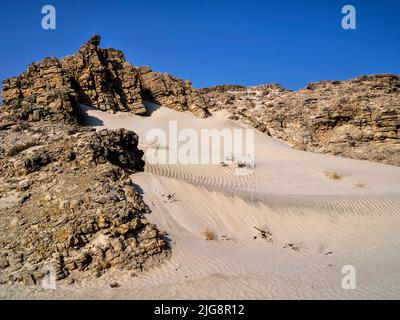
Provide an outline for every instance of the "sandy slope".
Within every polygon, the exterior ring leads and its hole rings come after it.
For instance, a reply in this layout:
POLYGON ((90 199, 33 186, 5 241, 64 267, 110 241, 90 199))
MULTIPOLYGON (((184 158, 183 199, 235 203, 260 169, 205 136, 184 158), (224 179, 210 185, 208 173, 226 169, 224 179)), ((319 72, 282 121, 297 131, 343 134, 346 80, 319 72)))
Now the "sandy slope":
MULTIPOLYGON (((261 133, 255 133, 256 170, 249 176, 237 176, 233 166, 224 167, 217 165, 177 165, 147 164, 145 172, 133 175, 132 180, 141 187, 146 201, 154 211, 148 217, 170 236, 174 254, 164 264, 136 277, 131 277, 128 272, 113 271, 107 277, 89 281, 80 281, 71 286, 61 286, 54 292, 16 287, 0 292, 0 297, 57 298, 156 298, 164 299, 189 298, 400 298, 400 168, 367 162, 298 151, 261 133), (356 268, 357 290, 344 290, 341 286, 342 276, 341 270, 344 265, 352 265, 356 268), (206 241, 202 232, 207 228, 215 232, 218 237, 216 241, 206 241), (340 181, 325 177, 324 171, 335 171, 344 176, 340 181), (261 238, 255 227, 269 232, 268 239, 261 238), (110 289, 109 284, 113 279, 122 284, 120 288, 110 289), (172 200, 166 197, 174 194, 172 200)), ((145 140, 146 132, 152 128, 167 128, 169 119, 177 119, 180 128, 240 128, 241 124, 227 120, 226 113, 219 113, 210 119, 197 119, 190 115, 159 107, 149 118, 119 113, 112 115, 93 110, 87 110, 88 122, 99 127, 115 128, 126 127, 140 134, 143 148, 149 148, 149 142, 145 140)))
MULTIPOLYGON (((400 195, 400 168, 364 161, 348 159, 296 150, 284 143, 259 132, 255 130, 255 155, 256 169, 251 176, 236 176, 234 168, 211 165, 150 165, 147 158, 146 170, 157 175, 166 176, 221 189, 222 192, 230 190, 278 194, 313 195, 337 195, 364 194, 373 195, 386 194, 400 195), (335 181, 326 177, 325 172, 336 172, 344 177, 339 181, 335 181), (357 187, 360 183, 364 187, 357 187)), ((89 123, 94 124, 98 128, 118 128, 122 127, 133 130, 140 136, 141 146, 144 149, 151 147, 151 141, 146 141, 146 135, 149 130, 157 128, 167 132, 169 120, 174 120, 178 121, 178 129, 192 128, 198 132, 204 128, 229 129, 246 128, 242 123, 227 120, 227 113, 223 112, 216 113, 211 119, 198 119, 189 114, 177 112, 170 109, 162 107, 154 111, 151 117, 141 117, 125 113, 109 114, 96 110, 87 111, 89 123)))

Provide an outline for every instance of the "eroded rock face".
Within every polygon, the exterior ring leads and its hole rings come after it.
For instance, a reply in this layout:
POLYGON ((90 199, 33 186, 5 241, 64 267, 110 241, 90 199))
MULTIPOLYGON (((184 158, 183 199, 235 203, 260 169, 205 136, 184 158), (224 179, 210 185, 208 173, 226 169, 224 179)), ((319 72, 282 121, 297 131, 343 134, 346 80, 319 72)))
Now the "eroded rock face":
POLYGON ((12 123, 0 132, 1 149, 0 156, 0 283, 12 284, 20 281, 28 285, 40 284, 43 278, 50 272, 56 280, 65 279, 69 280, 100 276, 110 268, 139 271, 161 262, 168 254, 169 248, 156 226, 148 222, 145 216, 150 210, 130 180, 129 174, 143 169, 142 151, 137 148, 138 137, 134 133, 124 129, 113 131, 108 130, 96 131, 63 121, 41 120, 42 121, 12 123))
MULTIPOLYGON (((121 51, 99 48, 100 36, 94 36, 80 48, 77 53, 61 59, 47 58, 40 62, 30 65, 27 71, 16 77, 4 81, 2 91, 4 106, 0 107, 14 114, 14 120, 22 119, 30 121, 38 121, 42 119, 77 119, 79 103, 87 104, 105 111, 128 111, 143 115, 146 111, 143 101, 148 101, 180 111, 188 111, 199 117, 206 117, 210 114, 209 110, 225 109, 232 113, 231 119, 240 120, 268 134, 292 143, 294 147, 306 150, 400 165, 399 134, 399 77, 394 75, 382 75, 362 77, 348 81, 324 81, 310 84, 307 88, 294 92, 277 85, 267 85, 254 87, 228 86, 220 86, 198 90, 194 89, 189 81, 182 80, 167 74, 155 72, 148 67, 134 67, 126 61, 121 51)), ((0 128, 9 124, 0 122, 0 128)))
POLYGON ((138 68, 143 88, 143 95, 144 99, 160 105, 168 107, 177 111, 189 111, 199 117, 204 118, 210 115, 207 106, 209 101, 207 97, 202 95, 196 90, 192 88, 190 81, 187 81, 176 78, 168 74, 164 73, 153 72, 149 67, 142 67, 138 68))
POLYGON ((151 71, 148 67, 134 67, 126 61, 122 52, 117 50, 99 48, 100 36, 94 36, 89 41, 82 45, 77 53, 58 60, 54 58, 47 58, 40 62, 30 65, 27 71, 16 77, 3 81, 2 93, 4 104, 13 108, 17 115, 24 119, 37 120, 44 118, 51 111, 60 117, 71 116, 77 116, 78 104, 86 104, 104 111, 128 111, 137 114, 143 114, 147 112, 142 100, 147 100, 180 111, 189 111, 200 117, 205 117, 209 115, 207 108, 207 99, 192 88, 191 83, 168 75, 151 71))
POLYGON ((39 121, 40 119, 52 117, 57 120, 74 118, 78 111, 78 102, 76 94, 71 85, 72 83, 70 78, 64 71, 59 61, 55 58, 47 58, 40 62, 31 64, 26 71, 17 77, 11 78, 3 81, 2 88, 2 95, 4 104, 1 108, 9 108, 13 115, 18 119, 34 121, 39 121))
POLYGON ((140 271, 160 262, 168 255, 170 248, 155 225, 149 223, 145 216, 150 211, 128 176, 144 169, 143 152, 138 149, 138 135, 125 129, 96 131, 80 125, 79 103, 86 103, 105 111, 130 111, 140 114, 144 112, 141 80, 138 70, 127 63, 121 52, 111 49, 98 49, 100 38, 95 36, 81 47, 78 53, 60 60, 49 58, 29 66, 28 70, 19 76, 3 82, 2 93, 4 102, 0 109, 0 284, 22 282, 28 285, 38 284, 50 272, 58 281, 65 278, 74 279, 91 276, 100 276, 110 268, 140 271))
POLYGON ((294 92, 277 85, 268 85, 244 88, 227 86, 199 90, 211 100, 210 110, 224 109, 230 111, 234 120, 240 120, 262 131, 291 143, 294 147, 305 150, 332 154, 359 159, 364 159, 396 165, 400 165, 400 78, 395 75, 378 75, 374 76, 365 76, 347 81, 324 81, 316 83, 310 83, 307 88, 294 92))
POLYGON ((142 171, 144 167, 144 162, 142 159, 144 152, 138 149, 138 137, 135 133, 125 129, 119 129, 114 131, 106 130, 102 130, 92 136, 88 144, 92 151, 92 160, 97 164, 109 162, 123 169, 128 172, 142 171))
POLYGON ((100 41, 100 36, 95 36, 84 44, 77 53, 61 59, 60 62, 61 66, 72 79, 72 85, 78 97, 80 103, 86 104, 104 111, 130 111, 136 114, 142 114, 146 112, 141 96, 141 86, 139 77, 136 69, 126 61, 122 52, 112 49, 102 49, 98 48, 100 41))

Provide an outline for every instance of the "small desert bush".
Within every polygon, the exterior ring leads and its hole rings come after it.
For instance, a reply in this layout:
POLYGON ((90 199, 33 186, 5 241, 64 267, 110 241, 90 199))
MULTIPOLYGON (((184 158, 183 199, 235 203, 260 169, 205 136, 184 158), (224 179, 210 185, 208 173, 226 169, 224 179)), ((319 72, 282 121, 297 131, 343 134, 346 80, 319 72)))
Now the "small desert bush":
POLYGON ((216 233, 210 229, 209 228, 205 228, 202 232, 203 235, 207 241, 216 240, 217 240, 218 237, 216 233))
POLYGON ((325 172, 326 177, 327 177, 333 180, 341 180, 343 177, 344 176, 335 171, 327 171, 329 172, 325 172))

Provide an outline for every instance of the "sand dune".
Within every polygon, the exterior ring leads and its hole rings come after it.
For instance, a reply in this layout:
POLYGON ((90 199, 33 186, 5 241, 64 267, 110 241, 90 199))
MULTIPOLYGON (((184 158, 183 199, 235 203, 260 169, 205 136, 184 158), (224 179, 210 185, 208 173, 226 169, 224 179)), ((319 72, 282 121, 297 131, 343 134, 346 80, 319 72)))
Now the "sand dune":
MULTIPOLYGON (((135 277, 126 272, 114 270, 100 279, 80 281, 72 285, 61 285, 55 292, 15 287, 6 292, 0 292, 0 298, 23 295, 29 298, 61 298, 70 297, 84 299, 98 298, 209 299, 324 298, 351 299, 372 298, 400 299, 400 168, 380 164, 294 150, 284 143, 257 132, 255 136, 256 169, 249 175, 236 175, 234 166, 206 165, 172 165, 148 163, 144 172, 132 175, 132 179, 143 191, 144 198, 153 211, 147 218, 168 234, 173 249, 171 257, 163 264, 135 277), (340 284, 344 275, 340 272, 345 264, 356 267, 356 290, 344 290, 340 284), (207 241, 204 234, 205 229, 215 233, 216 240, 207 241), (325 172, 338 172, 342 177, 338 181, 328 177, 325 172), (112 289, 108 286, 111 281, 118 281, 122 287, 112 289)), ((169 120, 177 120, 182 128, 188 127, 198 130, 202 128, 242 128, 242 124, 227 120, 227 113, 218 113, 210 119, 196 119, 191 115, 157 107, 149 118, 120 113, 112 115, 86 108, 87 122, 99 128, 128 128, 138 133, 144 149, 151 147, 146 139, 146 132, 154 127, 167 129, 169 120)))
POLYGON ((272 195, 273 204, 245 200, 238 196, 230 196, 172 178, 160 177, 146 172, 134 175, 134 182, 143 187, 145 199, 154 211, 148 216, 159 228, 168 232, 173 248, 173 254, 165 263, 133 278, 126 272, 113 271, 104 278, 79 282, 71 286, 61 286, 54 292, 32 290, 30 297, 62 298, 71 297, 83 299, 92 298, 123 298, 179 299, 186 298, 216 299, 285 298, 329 298, 347 299, 370 298, 398 298, 400 285, 399 262, 400 247, 399 220, 396 209, 400 204, 399 200, 383 200, 379 203, 369 202, 324 199, 324 205, 309 206, 309 202, 294 202, 281 206, 286 201, 279 196, 272 195), (357 272, 357 290, 343 290, 341 286, 342 277, 341 268, 349 264, 355 265, 357 272), (218 238, 214 241, 206 241, 202 232, 207 228, 215 232, 218 238), (271 232, 267 239, 263 239, 255 228, 271 232), (110 289, 108 283, 118 281, 120 288, 110 289), (170 191, 176 194, 174 201, 168 200, 167 195, 170 191))
MULTIPOLYGON (((311 195, 355 195, 359 194, 372 195, 400 195, 400 168, 393 166, 375 163, 301 151, 293 149, 287 144, 255 131, 255 158, 256 168, 252 175, 246 176, 235 175, 235 167, 223 167, 216 165, 175 165, 155 164, 147 159, 146 171, 159 175, 166 176, 221 189, 225 191, 230 188, 240 191, 280 194, 311 195), (341 181, 330 180, 325 174, 330 172, 336 172, 342 176, 341 181)), ((97 110, 85 108, 88 119, 88 124, 97 124, 96 128, 126 128, 134 131, 140 136, 141 146, 145 150, 150 147, 146 137, 148 131, 155 128, 168 132, 168 124, 171 119, 177 121, 180 129, 190 128, 198 132, 206 128, 229 129, 248 128, 239 122, 228 120, 227 112, 219 112, 209 119, 199 119, 190 114, 178 112, 164 107, 160 107, 154 111, 150 117, 142 117, 120 112, 113 115, 97 110)))

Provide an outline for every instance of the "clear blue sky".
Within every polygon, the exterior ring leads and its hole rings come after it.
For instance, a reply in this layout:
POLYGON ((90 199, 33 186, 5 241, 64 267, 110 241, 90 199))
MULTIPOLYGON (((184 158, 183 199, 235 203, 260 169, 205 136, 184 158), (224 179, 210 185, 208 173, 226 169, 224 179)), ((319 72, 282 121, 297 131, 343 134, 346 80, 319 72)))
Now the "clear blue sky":
POLYGON ((123 50, 128 61, 135 65, 148 65, 157 71, 167 72, 179 77, 191 80, 195 87, 201 87, 222 84, 254 85, 268 83, 279 83, 290 89, 305 87, 308 82, 329 79, 347 79, 365 74, 386 73, 400 74, 400 0, 280 0, 180 1, 173 0, 157 1, 47 0, 43 1, 29 0, 0 1, 0 80, 16 75, 25 70, 29 63, 40 60, 47 56, 61 57, 76 52, 80 45, 94 34, 102 35, 102 46, 123 50), (47 4, 53 4, 57 11, 57 29, 45 31, 41 27, 41 7, 47 4), (347 4, 353 4, 357 11, 357 30, 343 30, 341 26, 341 7, 347 4))

